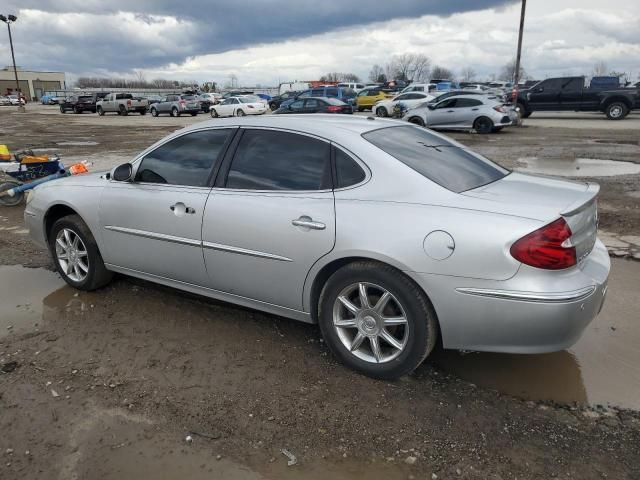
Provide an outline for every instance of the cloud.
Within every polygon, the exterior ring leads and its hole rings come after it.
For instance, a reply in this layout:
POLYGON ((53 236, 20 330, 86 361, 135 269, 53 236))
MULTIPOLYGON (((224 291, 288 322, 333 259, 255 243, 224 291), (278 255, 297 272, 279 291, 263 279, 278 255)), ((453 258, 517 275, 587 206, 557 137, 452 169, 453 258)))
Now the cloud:
POLYGON ((262 44, 284 41, 394 18, 413 18, 426 14, 447 15, 457 12, 500 6, 516 0, 397 0, 386 2, 346 2, 339 0, 306 1, 302 0, 228 0, 224 1, 194 0, 179 2, 172 0, 113 0, 108 2, 93 0, 8 0, 2 10, 17 12, 19 18, 14 31, 20 62, 32 68, 60 69, 70 71, 107 71, 154 67, 184 61, 187 57, 222 52, 262 44))

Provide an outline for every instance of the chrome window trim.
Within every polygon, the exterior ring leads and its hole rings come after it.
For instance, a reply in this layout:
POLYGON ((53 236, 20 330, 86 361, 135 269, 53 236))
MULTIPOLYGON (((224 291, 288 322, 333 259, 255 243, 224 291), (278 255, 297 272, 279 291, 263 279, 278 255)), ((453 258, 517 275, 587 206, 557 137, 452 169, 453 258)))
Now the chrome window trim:
POLYGON ((494 298, 506 300, 514 300, 530 302, 549 303, 560 303, 578 301, 589 297, 596 290, 596 286, 591 285, 574 291, 554 293, 517 291, 490 289, 474 288, 456 288, 457 292, 464 294, 494 298))

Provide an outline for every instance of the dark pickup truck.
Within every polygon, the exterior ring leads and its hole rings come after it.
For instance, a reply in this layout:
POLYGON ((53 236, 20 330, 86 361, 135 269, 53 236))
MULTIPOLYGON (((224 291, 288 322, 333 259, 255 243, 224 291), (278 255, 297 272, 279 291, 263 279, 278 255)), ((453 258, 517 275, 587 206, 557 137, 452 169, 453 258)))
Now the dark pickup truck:
POLYGON ((104 93, 100 92, 86 95, 81 95, 69 97, 59 103, 61 113, 65 113, 68 111, 72 111, 77 114, 83 113, 85 111, 89 111, 96 114, 96 102, 106 96, 109 93, 104 93))
POLYGON ((640 96, 638 88, 615 88, 601 87, 593 83, 587 88, 584 77, 562 77, 546 79, 529 88, 520 90, 518 95, 517 102, 522 117, 526 118, 536 111, 602 111, 609 119, 616 120, 623 119, 633 108, 640 108, 640 96))

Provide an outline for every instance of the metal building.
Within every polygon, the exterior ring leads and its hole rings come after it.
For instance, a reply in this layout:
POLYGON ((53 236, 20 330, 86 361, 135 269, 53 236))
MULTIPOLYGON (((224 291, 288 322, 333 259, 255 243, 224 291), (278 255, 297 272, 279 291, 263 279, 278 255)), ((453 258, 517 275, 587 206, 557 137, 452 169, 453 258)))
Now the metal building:
MULTIPOLYGON (((65 72, 49 72, 24 70, 20 67, 17 67, 18 80, 21 91, 29 101, 37 100, 43 95, 45 91, 66 89, 65 72)), ((0 95, 15 94, 16 85, 13 67, 10 66, 0 69, 0 95)))

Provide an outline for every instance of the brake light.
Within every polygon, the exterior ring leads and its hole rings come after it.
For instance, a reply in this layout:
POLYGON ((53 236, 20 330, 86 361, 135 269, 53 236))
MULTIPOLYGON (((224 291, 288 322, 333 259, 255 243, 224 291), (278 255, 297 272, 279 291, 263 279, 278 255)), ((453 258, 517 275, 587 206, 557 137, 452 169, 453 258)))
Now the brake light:
POLYGON ((500 105, 496 106, 494 106, 493 109, 501 113, 506 113, 504 106, 500 105))
POLYGON ((577 261, 575 247, 570 244, 569 240, 572 235, 572 231, 563 218, 559 219, 545 226, 526 235, 515 242, 510 249, 511 255, 517 260, 525 264, 538 268, 552 270, 564 269, 575 265, 577 261))
POLYGON ((132 106, 132 102, 129 98, 129 100, 127 100, 127 104, 130 108, 132 106))
POLYGON ((342 107, 340 106, 328 106, 327 108, 327 112, 334 113, 340 112, 342 109, 342 107))

